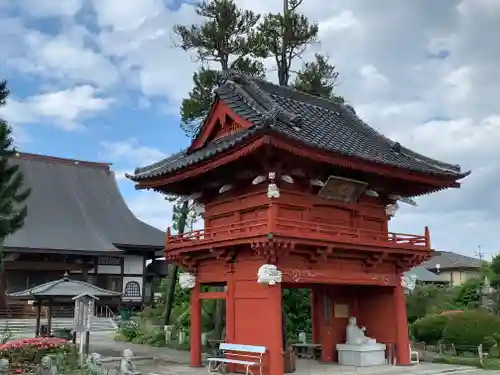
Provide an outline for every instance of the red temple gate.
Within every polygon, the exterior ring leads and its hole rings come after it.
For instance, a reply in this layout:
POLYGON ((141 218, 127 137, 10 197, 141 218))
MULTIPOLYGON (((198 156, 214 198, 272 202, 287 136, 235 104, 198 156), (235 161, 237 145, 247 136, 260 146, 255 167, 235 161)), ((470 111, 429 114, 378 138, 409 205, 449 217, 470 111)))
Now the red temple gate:
POLYGON ((394 348, 397 364, 409 365, 409 344, 404 295, 400 277, 403 272, 427 259, 432 252, 427 227, 422 235, 388 233, 388 221, 395 213, 398 201, 412 203, 410 197, 459 186, 457 180, 466 176, 457 166, 437 161, 411 151, 377 133, 360 120, 350 108, 234 73, 219 89, 211 111, 195 140, 187 150, 148 167, 138 168, 132 178, 139 188, 184 196, 195 201, 203 213, 205 229, 174 236, 167 230, 166 256, 196 278, 191 293, 191 366, 201 366, 201 303, 203 299, 224 298, 226 302, 226 342, 265 346, 267 350, 265 374, 283 375, 282 288, 289 286, 309 287, 312 292, 313 341, 322 345, 322 362, 337 362, 336 344, 344 343, 348 317, 355 316, 371 337, 394 348), (281 283, 270 285, 257 282, 257 274, 262 265, 275 265, 282 274, 281 283), (200 292, 203 285, 225 285, 224 292, 200 292))

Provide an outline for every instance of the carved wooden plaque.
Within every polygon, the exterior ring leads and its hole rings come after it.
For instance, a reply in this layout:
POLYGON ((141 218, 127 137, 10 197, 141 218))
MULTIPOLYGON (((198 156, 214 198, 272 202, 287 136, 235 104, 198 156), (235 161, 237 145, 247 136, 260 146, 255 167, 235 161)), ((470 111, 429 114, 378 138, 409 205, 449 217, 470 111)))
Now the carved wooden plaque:
POLYGON ((341 201, 346 203, 353 202, 357 201, 361 194, 366 190, 368 183, 356 180, 340 177, 334 176, 330 176, 323 187, 322 187, 318 193, 318 196, 325 199, 341 201))
POLYGON ((349 306, 346 304, 334 304, 334 317, 337 318, 349 318, 349 306))

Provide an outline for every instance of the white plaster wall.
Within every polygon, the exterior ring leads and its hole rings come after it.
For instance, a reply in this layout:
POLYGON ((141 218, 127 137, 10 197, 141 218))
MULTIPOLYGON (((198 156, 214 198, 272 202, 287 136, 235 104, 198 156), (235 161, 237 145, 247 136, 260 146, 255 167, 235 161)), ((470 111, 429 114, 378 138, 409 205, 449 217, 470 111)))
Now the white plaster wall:
POLYGON ((121 274, 121 266, 119 265, 98 265, 98 274, 121 274))
POLYGON ((141 301, 143 297, 142 295, 143 287, 143 278, 141 277, 136 277, 125 276, 124 275, 123 280, 122 301, 141 301), (139 297, 135 297, 125 296, 125 291, 127 283, 134 281, 138 283, 140 288, 141 295, 139 297))
POLYGON ((144 270, 143 266, 144 264, 144 257, 138 256, 125 256, 124 259, 124 273, 125 275, 130 274, 138 274, 142 275, 144 270))

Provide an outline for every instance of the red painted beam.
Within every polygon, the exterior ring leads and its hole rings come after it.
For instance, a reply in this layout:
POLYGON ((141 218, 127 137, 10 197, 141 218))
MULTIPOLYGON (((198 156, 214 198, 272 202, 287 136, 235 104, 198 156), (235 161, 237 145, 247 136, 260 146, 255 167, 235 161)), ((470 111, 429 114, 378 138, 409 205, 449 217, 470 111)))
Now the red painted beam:
POLYGON ((226 293, 225 291, 221 291, 219 292, 201 292, 200 295, 200 299, 226 299, 226 293))

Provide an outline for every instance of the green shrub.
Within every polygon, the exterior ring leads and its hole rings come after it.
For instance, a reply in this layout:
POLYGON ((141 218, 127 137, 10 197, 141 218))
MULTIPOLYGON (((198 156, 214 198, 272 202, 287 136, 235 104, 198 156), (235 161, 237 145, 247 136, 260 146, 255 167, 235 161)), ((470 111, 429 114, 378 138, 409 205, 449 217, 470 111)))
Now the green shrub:
POLYGON ((455 344, 455 346, 476 346, 483 344, 485 351, 491 346, 492 340, 485 339, 495 333, 500 333, 500 317, 481 311, 466 311, 461 313, 455 314, 448 316, 449 322, 444 329, 443 338, 443 343, 448 344, 455 344))
POLYGON ((411 333, 415 340, 419 342, 424 342, 427 344, 434 344, 441 340, 443 337, 444 330, 447 325, 449 321, 449 317, 441 315, 429 315, 422 318, 416 320, 411 326, 411 333))
POLYGON ((139 328, 138 324, 133 321, 127 321, 120 325, 119 332, 123 337, 126 341, 131 341, 135 339, 139 334, 139 328))

